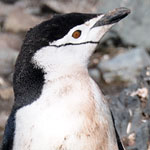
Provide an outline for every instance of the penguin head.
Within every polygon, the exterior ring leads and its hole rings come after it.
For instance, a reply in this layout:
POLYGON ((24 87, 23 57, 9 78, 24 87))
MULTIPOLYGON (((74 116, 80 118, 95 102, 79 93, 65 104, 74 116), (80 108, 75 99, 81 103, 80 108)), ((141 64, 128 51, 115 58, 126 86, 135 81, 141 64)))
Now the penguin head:
MULTIPOLYGON (((103 36, 115 23, 119 21, 123 18, 128 15, 129 11, 128 9, 124 8, 120 8, 112 11, 106 14, 86 14, 74 13, 56 16, 48 22, 44 23, 40 26, 41 30, 45 30, 46 28, 46 32, 42 31, 42 34, 45 36, 47 35, 46 39, 44 38, 48 43, 47 45, 37 50, 32 59, 32 63, 33 63, 38 67, 42 68, 45 72, 50 72, 53 65, 57 67, 58 66, 65 67, 63 66, 80 65, 87 65, 89 57, 91 56, 100 40, 103 36)), ((41 35, 40 39, 42 40, 43 36, 41 35)))
POLYGON ((51 75, 53 71, 62 70, 68 67, 72 69, 76 66, 82 66, 86 67, 88 62, 89 57, 91 56, 100 40, 103 36, 114 24, 122 19, 127 16, 131 12, 125 8, 119 8, 105 14, 90 14, 74 13, 58 15, 54 16, 52 19, 45 21, 31 29, 27 33, 15 66, 14 83, 14 90, 16 99, 24 98, 23 102, 27 104, 40 95, 41 90, 45 81, 45 74, 51 75))

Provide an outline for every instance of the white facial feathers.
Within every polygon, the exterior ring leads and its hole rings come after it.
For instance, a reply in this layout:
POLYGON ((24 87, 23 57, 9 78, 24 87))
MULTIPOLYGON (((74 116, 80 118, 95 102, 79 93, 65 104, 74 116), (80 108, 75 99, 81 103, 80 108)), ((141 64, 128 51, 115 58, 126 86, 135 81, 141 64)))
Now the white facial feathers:
POLYGON ((72 66, 82 66, 86 67, 88 63, 89 57, 91 56, 95 49, 99 41, 112 25, 99 26, 99 27, 92 28, 93 25, 104 16, 102 15, 99 16, 88 21, 81 25, 76 26, 69 31, 64 37, 51 43, 49 43, 49 46, 41 48, 41 49, 36 52, 32 60, 33 63, 38 67, 42 68, 46 73, 50 72, 52 75, 52 71, 56 72, 60 69, 61 70, 67 68, 72 68, 72 66), (81 31, 81 34, 79 38, 75 38, 71 35, 77 30, 81 31))
MULTIPOLYGON (((52 41, 54 42, 48 44, 52 45, 54 45, 58 46, 63 44, 72 43, 78 43, 87 42, 89 39, 89 41, 93 41, 95 40, 93 38, 89 36, 90 32, 93 32, 91 31, 95 28, 91 29, 94 24, 104 16, 102 15, 101 15, 88 21, 81 25, 76 26, 69 31, 63 38, 56 41, 52 41), (80 37, 76 39, 72 37, 73 32, 77 30, 80 30, 81 31, 81 35, 80 37)), ((99 39, 95 39, 98 43, 99 39)))

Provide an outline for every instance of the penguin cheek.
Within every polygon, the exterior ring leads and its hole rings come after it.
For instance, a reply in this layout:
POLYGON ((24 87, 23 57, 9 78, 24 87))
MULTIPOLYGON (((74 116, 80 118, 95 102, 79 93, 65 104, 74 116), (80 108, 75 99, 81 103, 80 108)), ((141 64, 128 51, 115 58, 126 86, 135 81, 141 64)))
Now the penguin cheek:
POLYGON ((91 44, 87 47, 88 53, 88 58, 93 54, 98 44, 91 44))
POLYGON ((93 53, 94 52, 96 47, 97 47, 97 44, 86 44, 81 48, 83 49, 80 49, 79 53, 81 54, 79 55, 82 59, 82 60, 86 62, 87 61, 88 61, 90 57, 93 53))
POLYGON ((108 25, 96 27, 91 29, 88 36, 89 40, 92 39, 92 41, 98 41, 96 42, 100 41, 100 40, 107 32, 113 25, 113 24, 109 25, 108 25))

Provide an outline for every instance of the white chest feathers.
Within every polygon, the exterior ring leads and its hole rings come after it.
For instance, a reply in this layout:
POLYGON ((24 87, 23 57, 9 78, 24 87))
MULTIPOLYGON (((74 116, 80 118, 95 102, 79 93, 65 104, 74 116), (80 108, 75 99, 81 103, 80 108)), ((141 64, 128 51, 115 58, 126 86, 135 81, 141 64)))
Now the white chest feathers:
POLYGON ((110 114, 108 106, 101 93, 92 79, 89 78, 89 76, 81 74, 83 75, 70 76, 66 76, 49 82, 43 87, 42 95, 36 101, 29 105, 24 107, 17 111, 16 116, 16 128, 15 133, 13 150, 118 150, 113 125, 110 114))

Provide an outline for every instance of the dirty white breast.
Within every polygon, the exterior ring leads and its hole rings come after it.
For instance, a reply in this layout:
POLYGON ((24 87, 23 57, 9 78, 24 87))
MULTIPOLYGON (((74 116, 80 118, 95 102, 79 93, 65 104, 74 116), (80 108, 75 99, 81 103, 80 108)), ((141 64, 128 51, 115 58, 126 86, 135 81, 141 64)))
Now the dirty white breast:
POLYGON ((97 86, 91 78, 85 74, 79 75, 65 76, 52 81, 49 81, 44 85, 41 96, 33 103, 18 110, 16 114, 16 126, 13 150, 118 150, 113 126, 112 125, 112 121, 107 103, 104 99, 100 91, 97 86))

